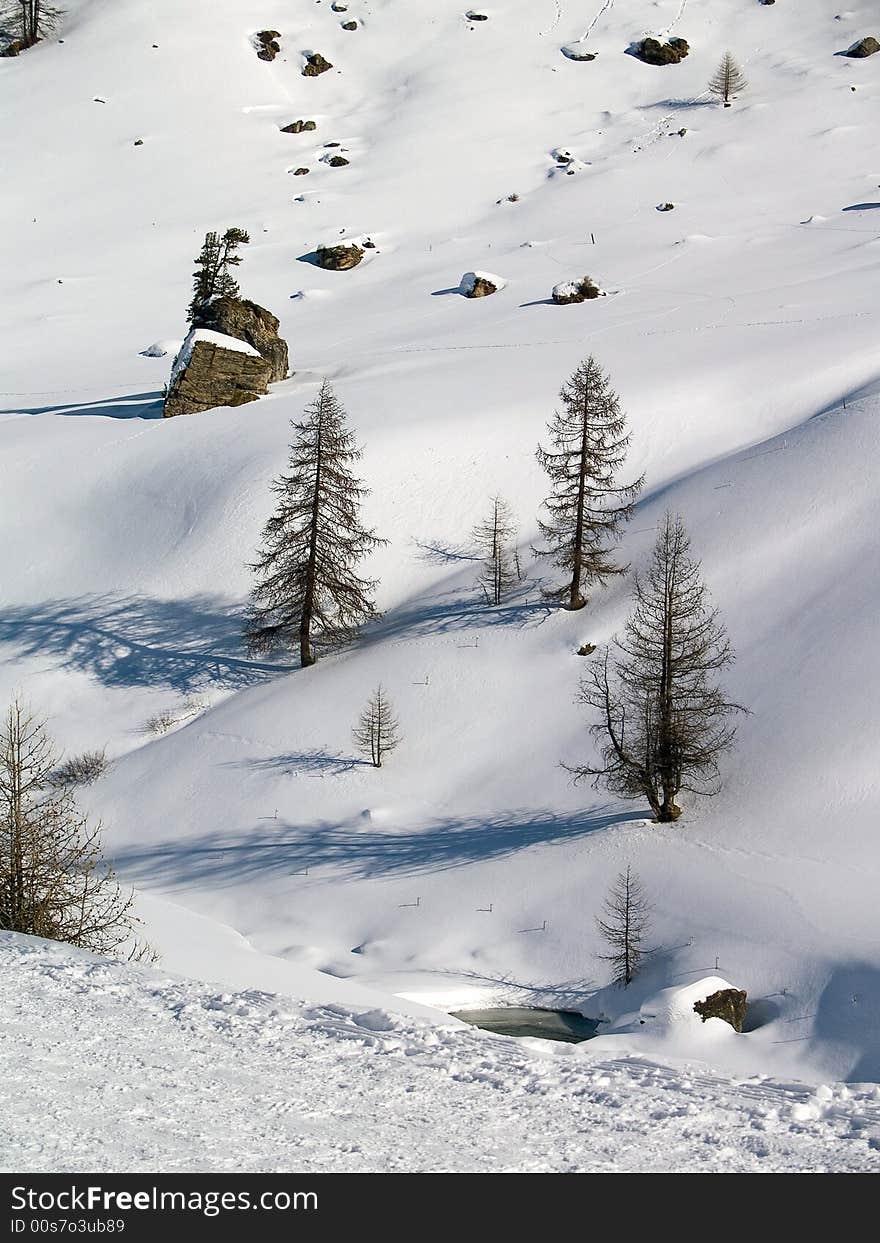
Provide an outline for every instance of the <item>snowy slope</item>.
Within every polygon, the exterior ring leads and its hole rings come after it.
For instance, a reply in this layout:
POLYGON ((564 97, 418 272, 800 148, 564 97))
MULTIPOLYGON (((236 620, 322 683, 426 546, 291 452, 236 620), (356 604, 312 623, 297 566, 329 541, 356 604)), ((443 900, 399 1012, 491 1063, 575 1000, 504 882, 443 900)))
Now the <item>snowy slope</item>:
MULTIPOLYGON (((343 993, 353 983, 440 1007, 523 998, 615 1014, 663 988, 718 970, 763 1003, 767 1023, 744 1043, 702 1050, 719 1068, 858 1082, 880 1078, 880 941, 877 922, 878 516, 876 473, 880 379, 877 316, 880 56, 859 62, 834 55, 872 29, 868 4, 833 17, 823 0, 765 6, 746 0, 581 5, 516 0, 471 25, 453 0, 351 4, 360 29, 345 33, 326 2, 79 0, 58 42, 0 64, 0 163, 8 170, 1 243, 0 693, 22 685, 70 751, 106 743, 115 763, 83 801, 105 820, 107 844, 123 876, 143 894, 141 910, 167 970, 297 996, 315 978, 343 993), (721 795, 661 830, 644 820, 647 809, 569 785, 559 763, 588 755, 587 717, 575 703, 581 642, 604 643, 627 614, 627 584, 616 584, 576 616, 547 609, 539 590, 550 569, 527 556, 545 483, 533 455, 561 383, 591 350, 611 374, 633 426, 632 473, 647 471, 646 495, 623 546, 638 565, 666 506, 682 512, 739 656, 727 685, 749 708, 721 795), (284 464, 289 425, 330 374, 364 444, 369 520, 391 543, 374 558, 385 619, 357 646, 301 673, 289 661, 249 662, 239 643, 240 617, 272 478, 284 464), (139 356, 151 342, 182 339, 192 260, 207 228, 247 227, 241 289, 280 316, 296 374, 256 405, 163 422, 157 415, 171 359, 139 356), (656 907, 653 969, 633 998, 594 992, 606 981, 593 921, 608 884, 627 860, 637 868, 656 907), (496 490, 516 509, 529 576, 518 599, 498 611, 480 607, 468 534, 496 490), (406 741, 381 773, 352 762, 350 726, 379 677, 394 698, 406 741), (751 86, 729 111, 707 103, 704 84, 726 46, 742 61, 751 86), (368 233, 378 247, 351 273, 322 272, 309 259, 318 243, 368 233), (681 65, 655 69, 624 53, 644 33, 684 35, 693 49, 681 65), (578 306, 551 306, 552 285, 589 273, 609 296, 578 306), (143 732, 147 717, 194 699, 205 710, 159 739, 143 732), (506 288, 474 302, 456 292, 462 272, 497 272, 506 288), (282 31, 282 57, 259 62, 248 36, 268 26, 282 31), (321 50, 335 69, 313 80, 299 74, 302 51, 321 50), (588 28, 595 61, 577 64, 559 51, 588 28), (320 162, 326 141, 348 148, 348 168, 320 162), (289 136, 279 126, 314 117, 317 131, 289 136), (572 177, 552 153, 565 147, 577 159, 572 177)), ((638 1047, 638 1033, 603 1037, 604 1057, 638 1047)))
POLYGON ((15 1152, 15 1170, 131 1171, 529 1171, 869 1171, 880 1164, 880 1088, 727 1080, 692 1064, 664 1065, 639 1057, 609 1060, 586 1047, 511 1040, 452 1025, 427 1023, 378 1008, 293 1002, 255 989, 222 993, 188 980, 125 967, 31 939, 0 934, 0 987, 4 1065, 0 1088, 3 1166, 15 1152))

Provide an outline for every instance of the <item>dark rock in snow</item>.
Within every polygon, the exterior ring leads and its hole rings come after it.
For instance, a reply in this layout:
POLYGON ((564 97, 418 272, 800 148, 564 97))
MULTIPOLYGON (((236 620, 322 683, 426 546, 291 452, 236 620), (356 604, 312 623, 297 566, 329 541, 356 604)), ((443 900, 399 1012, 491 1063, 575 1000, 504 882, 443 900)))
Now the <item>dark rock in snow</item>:
POLYGON ((302 70, 303 76, 311 77, 315 77, 333 68, 333 65, 320 53, 317 52, 309 54, 306 58, 306 62, 302 70))
POLYGON ((281 48, 277 40, 280 38, 280 32, 273 30, 265 30, 258 33, 254 36, 257 43, 257 52, 258 58, 267 61, 272 61, 280 52, 281 48))
POLYGON ((703 1022, 712 1017, 719 1018, 728 1023, 738 1032, 742 1032, 747 1009, 747 991, 730 988, 717 991, 701 1002, 694 1002, 694 1011, 701 1016, 703 1022))
POLYGON ((553 302, 560 306, 598 298, 602 292, 588 276, 584 276, 580 281, 568 282, 563 282, 553 287, 552 294, 553 302))
POLYGON ((681 38, 672 38, 664 45, 658 40, 650 37, 632 44, 628 50, 630 54, 648 64, 657 65, 676 64, 688 55, 690 49, 687 41, 681 38))
POLYGON ((174 367, 163 411, 165 418, 191 414, 221 406, 236 406, 256 400, 267 391, 271 369, 270 363, 258 354, 236 348, 227 337, 211 334, 211 340, 199 336, 207 330, 193 328, 185 341, 174 367))
POLYGON ((866 36, 852 45, 843 55, 853 58, 865 58, 874 54, 880 51, 880 43, 874 36, 866 36))
POLYGON ((340 167, 349 165, 350 161, 341 155, 334 155, 326 162, 332 167, 340 167))
POLYGON ((665 202, 657 206, 656 210, 660 212, 668 212, 674 210, 674 204, 669 202, 665 202))
POLYGON ((319 265, 328 270, 341 271, 351 269, 362 261, 364 252, 360 245, 353 243, 345 243, 327 247, 320 244, 317 248, 317 256, 319 265))
POLYGON ((288 345, 278 334, 279 320, 268 310, 249 300, 230 297, 221 297, 213 301, 198 314, 193 326, 207 328, 223 335, 237 339, 253 347, 268 362, 270 369, 268 381, 272 383, 286 378, 288 370, 288 345))
POLYGON ((341 29, 348 31, 353 31, 357 29, 358 25, 357 21, 353 20, 341 23, 341 29))
POLYGON ((317 127, 315 120, 304 120, 300 119, 281 128, 281 132, 297 134, 306 131, 315 131, 317 127))
POLYGON ((579 656, 588 656, 593 654, 596 649, 596 645, 587 643, 583 645, 578 649, 576 654, 579 656))
POLYGON ((488 20, 488 15, 482 14, 471 10, 471 11, 466 12, 465 16, 467 20, 474 22, 480 22, 488 20))
POLYGON ((300 166, 294 170, 293 175, 299 176, 308 174, 310 170, 304 166, 300 166))

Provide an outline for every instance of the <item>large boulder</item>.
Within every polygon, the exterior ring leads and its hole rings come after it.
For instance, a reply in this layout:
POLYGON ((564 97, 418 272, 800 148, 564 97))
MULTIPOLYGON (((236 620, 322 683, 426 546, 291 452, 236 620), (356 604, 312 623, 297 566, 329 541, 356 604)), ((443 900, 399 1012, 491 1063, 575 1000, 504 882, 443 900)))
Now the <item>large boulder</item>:
POLYGON ((696 1001, 693 1007, 695 1012, 700 1015, 704 1023, 710 1018, 719 1018, 731 1025, 737 1033, 742 1033, 747 1010, 747 991, 728 988, 714 992, 701 1001, 696 1001))
POLYGON ((672 38, 665 44, 654 38, 649 37, 631 45, 629 50, 632 55, 646 63, 654 65, 662 65, 679 63, 689 52, 689 44, 684 38, 672 38))
POLYGON ((266 30, 255 33, 254 40, 257 51, 258 58, 271 62, 280 52, 280 32, 273 30, 266 30))
POLYGON ((602 292, 588 276, 585 276, 578 281, 570 281, 562 282, 554 286, 552 292, 552 301, 559 305, 577 303, 600 297, 602 292))
POLYGON ((843 55, 853 58, 865 58, 874 54, 880 51, 880 43, 874 36, 866 36, 852 45, 843 55))
POLYGON ((306 55, 306 61, 303 67, 302 72, 303 76, 315 77, 333 68, 333 65, 319 51, 306 55))
POLYGON ((349 242, 330 246, 326 246, 322 244, 317 247, 316 253, 319 266, 325 269, 339 271, 348 270, 360 263, 364 255, 364 249, 355 243, 349 242))
POLYGON ((217 333, 246 343, 255 349, 270 365, 269 383, 274 383, 287 377, 289 361, 287 344, 278 334, 279 320, 268 310, 251 301, 232 297, 222 297, 216 299, 198 312, 194 320, 194 327, 209 329, 217 333))
POLYGON ((164 417, 192 414, 221 406, 238 406, 255 400, 267 391, 272 365, 252 346, 238 339, 199 327, 190 331, 175 360, 164 404, 164 417))
POLYGON ((468 298, 479 298, 491 295, 504 288, 506 283, 504 279, 491 273, 485 272, 467 272, 462 276, 459 286, 459 293, 468 298))

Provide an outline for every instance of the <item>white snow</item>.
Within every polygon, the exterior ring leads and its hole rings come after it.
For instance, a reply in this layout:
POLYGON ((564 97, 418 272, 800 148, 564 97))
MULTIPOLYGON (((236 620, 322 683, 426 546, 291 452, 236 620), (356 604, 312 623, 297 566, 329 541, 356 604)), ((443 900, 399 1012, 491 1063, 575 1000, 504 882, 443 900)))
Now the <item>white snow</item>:
POLYGON ((415 1168, 486 1168, 489 1134, 500 1144, 495 1168, 676 1168, 714 1159, 724 1168, 876 1168, 878 1153, 858 1121, 880 1077, 880 871, 878 461, 880 446, 878 63, 835 56, 863 34, 864 13, 832 15, 825 0, 763 6, 712 0, 680 10, 680 0, 592 6, 590 66, 568 64, 559 45, 583 38, 589 11, 513 0, 472 31, 455 1, 377 3, 355 37, 312 0, 216 0, 209 23, 180 0, 68 0, 63 40, 1 62, 3 196, 0 431, 0 704, 23 688, 68 754, 106 745, 111 768, 81 795, 163 958, 161 971, 215 983, 186 983, 36 947, 7 959, 0 980, 27 1009, 8 1049, 19 1087, 4 1150, 32 1168, 229 1162, 225 1121, 256 1169, 332 1158, 337 1168, 368 1168, 392 1150, 415 1168), (560 765, 590 758, 589 716, 576 701, 581 643, 605 644, 627 616, 630 582, 616 581, 576 614, 553 610, 540 593, 557 573, 529 555, 546 481, 534 456, 562 384, 591 350, 612 378, 633 431, 628 473, 647 472, 646 490, 619 553, 642 566, 665 508, 681 512, 738 656, 725 685, 748 708, 716 798, 687 800, 676 825, 651 826, 646 807, 570 784, 560 765), (371 562, 385 618, 360 643, 300 672, 292 656, 253 661, 240 643, 252 563, 295 419, 330 375, 364 446, 365 518, 390 542, 371 562), (296 373, 248 410, 162 421, 169 357, 136 357, 144 342, 179 341, 204 231, 237 225, 251 232, 236 273, 244 294, 278 314, 296 373), (568 1006, 608 1020, 604 1035, 579 1048, 537 1048, 455 1027, 443 1008, 507 1003, 568 1006), (611 989, 594 920, 611 881, 630 862, 654 905, 651 958, 630 990, 611 989), (526 580, 501 610, 482 607, 470 532, 496 491, 515 507, 526 580), (757 1025, 744 1035, 645 1016, 660 995, 712 975, 748 991, 757 1025), (359 707, 379 679, 393 698, 405 741, 381 771, 356 764, 349 735, 359 707), (291 1083, 285 1025, 299 1023, 305 999, 347 1011, 302 1033, 327 1082, 291 1083), (560 315, 546 300, 554 282, 587 270, 618 294, 587 315, 560 315), (623 49, 655 25, 689 39, 691 54, 676 67, 646 67, 623 49), (707 104, 706 83, 725 46, 742 62, 750 86, 727 110, 707 104), (297 199, 286 171, 318 138, 358 152, 344 177, 317 160, 297 199), (371 236, 382 258, 340 275, 314 265, 315 247, 371 236), (82 1117, 84 1082, 127 1084, 150 1118, 140 1150, 112 1088, 82 1117), (508 292, 475 308, 448 293, 457 272, 502 269, 508 292), (55 1006, 70 997, 94 1041, 91 1065, 63 1041, 55 1006), (145 1069, 181 1093, 172 1128, 136 1084, 145 1069), (406 1036, 366 1032, 350 1016, 399 1008, 406 1036), (161 737, 143 726, 197 698, 205 710, 161 737), (281 58, 258 60, 248 34, 267 27, 282 31, 281 58), (339 71, 301 80, 299 50, 317 46, 339 71), (248 1039, 265 1047, 259 1066, 236 1082, 248 1039), (247 1097, 271 1102, 272 1127, 260 1134, 247 1097), (289 999, 254 1002, 251 1017, 227 1018, 255 990, 289 999), (299 115, 319 121, 316 136, 279 133, 299 115), (395 1107, 374 1120, 363 1103, 386 1089, 395 1107), (212 1084, 236 1100, 210 1124, 212 1084), (579 176, 553 175, 561 151, 577 154, 579 176), (338 1084, 359 1075, 354 1105, 338 1084), (175 996, 194 1020, 174 1020, 175 996))
POLYGON ((494 286, 496 291, 500 291, 505 287, 507 282, 504 278, 486 271, 468 271, 463 274, 459 283, 459 292, 466 296, 471 294, 478 280, 482 280, 494 286))

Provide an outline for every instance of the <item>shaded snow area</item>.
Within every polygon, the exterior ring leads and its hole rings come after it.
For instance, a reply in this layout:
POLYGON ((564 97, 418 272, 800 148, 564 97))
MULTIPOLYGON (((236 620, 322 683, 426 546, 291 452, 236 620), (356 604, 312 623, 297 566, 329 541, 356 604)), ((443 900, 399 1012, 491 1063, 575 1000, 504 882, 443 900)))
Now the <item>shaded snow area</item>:
POLYGON ((828 0, 631 0, 626 4, 511 0, 471 23, 458 0, 364 0, 348 33, 326 0, 66 0, 62 37, 0 62, 3 227, 0 231, 0 710, 20 688, 68 757, 106 747, 107 771, 77 793, 158 951, 160 975, 3 939, 2 1160, 35 1168, 875 1169, 880 1060, 880 641, 880 126, 880 58, 836 55, 872 31, 870 5, 836 13, 828 0), (746 707, 715 798, 682 795, 679 821, 654 826, 647 805, 571 782, 563 766, 591 766, 598 754, 578 688, 630 611, 632 576, 593 589, 583 611, 559 610, 545 593, 561 576, 534 548, 548 480, 535 456, 565 382, 591 352, 611 379, 633 436, 621 480, 647 479, 618 556, 643 571, 665 510, 680 513, 737 657, 722 681, 730 699, 746 707), (291 650, 255 658, 241 641, 254 563, 296 422, 327 376, 344 406, 362 455, 363 521, 386 541, 363 566, 383 616, 357 641, 301 671, 291 650), (249 405, 163 420, 162 393, 186 327, 194 264, 207 231, 248 230, 234 274, 243 295, 278 315, 293 374, 249 405), (628 989, 613 988, 596 920, 610 886, 630 864, 653 909, 643 969, 628 989), (495 1036, 458 1024, 447 1012, 507 1005, 566 1009, 601 1022, 597 1039, 568 1047, 495 1036), (500 607, 486 605, 473 531, 497 494, 512 508, 522 575, 500 607), (361 761, 351 729, 380 681, 393 704, 403 740, 379 770, 361 761), (749 994, 745 1032, 693 1015, 693 992, 715 978, 749 994), (648 31, 689 41, 680 64, 649 66, 625 51, 648 31), (749 81, 728 108, 712 102, 705 85, 728 47, 749 81), (361 238, 365 259, 347 271, 321 268, 317 250, 361 238), (609 296, 556 306, 550 291, 589 275, 609 296), (500 296, 460 297, 462 272, 504 286, 500 296), (302 50, 319 48, 334 70, 304 78, 302 50), (277 29, 281 53, 261 61, 250 38, 277 29), (333 168, 322 155, 345 149, 352 163, 333 168))
POLYGON ((4 1065, 0 1083, 0 1146, 19 1170, 312 1171, 705 1171, 859 1171, 877 1167, 880 1156, 880 1089, 721 1078, 698 1065, 665 1065, 643 1057, 610 1058, 579 1046, 493 1036, 454 1023, 434 1024, 384 1010, 301 1002, 255 990, 223 991, 180 978, 108 962, 42 942, 0 933, 0 1007, 4 1065))

